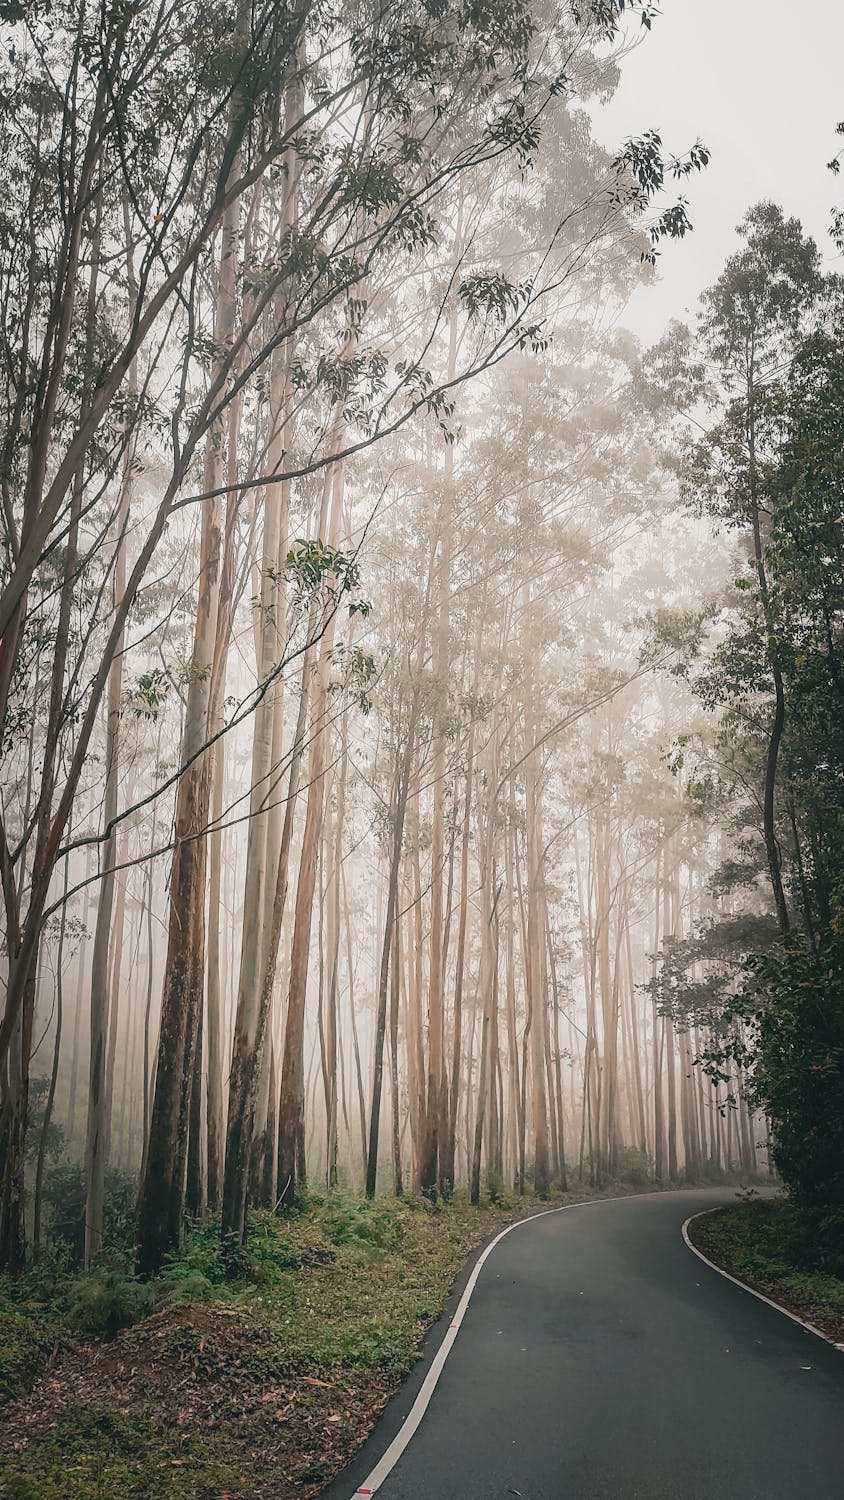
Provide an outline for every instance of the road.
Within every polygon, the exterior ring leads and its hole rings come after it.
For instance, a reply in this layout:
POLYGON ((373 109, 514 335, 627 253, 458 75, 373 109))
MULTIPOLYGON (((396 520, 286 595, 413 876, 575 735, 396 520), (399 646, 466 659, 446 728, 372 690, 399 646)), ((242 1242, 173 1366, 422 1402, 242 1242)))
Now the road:
MULTIPOLYGON (((844 1355, 709 1269, 684 1244, 680 1230, 686 1217, 735 1195, 709 1189, 595 1203, 525 1222, 506 1236, 487 1259, 421 1425, 377 1493, 383 1500, 599 1500, 844 1500, 844 1355)), ((424 1359, 352 1464, 324 1493, 324 1500, 351 1500, 404 1421, 441 1337, 443 1323, 426 1344, 424 1359)))

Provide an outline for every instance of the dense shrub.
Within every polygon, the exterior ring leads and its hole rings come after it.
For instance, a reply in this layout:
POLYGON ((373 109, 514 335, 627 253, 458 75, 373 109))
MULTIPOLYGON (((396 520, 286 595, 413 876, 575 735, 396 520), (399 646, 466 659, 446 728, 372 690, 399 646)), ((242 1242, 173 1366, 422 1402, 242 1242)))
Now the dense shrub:
POLYGON ((169 1256, 159 1280, 169 1299, 207 1298, 226 1293, 233 1283, 249 1283, 269 1286, 281 1284, 285 1275, 302 1265, 303 1255, 293 1244, 283 1222, 271 1213, 255 1213, 250 1215, 248 1240, 246 1246, 233 1239, 221 1245, 219 1219, 190 1225, 180 1248, 169 1256))
POLYGON ((752 983, 749 993, 755 1004, 753 1019, 756 1036, 753 1088, 756 1101, 772 1120, 775 1163, 796 1205, 821 1211, 837 1222, 844 1207, 844 941, 834 940, 817 955, 801 948, 776 949, 752 962, 752 983))
MULTIPOLYGON (((85 1188, 83 1167, 77 1163, 65 1162, 54 1166, 45 1176, 43 1188, 43 1202, 46 1213, 47 1232, 51 1241, 61 1246, 74 1266, 81 1266, 84 1255, 85 1227, 85 1188)), ((114 1168, 106 1170, 103 1237, 105 1251, 130 1255, 133 1249, 134 1223, 137 1186, 135 1178, 114 1168)))
POLYGON ((99 1264, 71 1284, 67 1296, 68 1322, 75 1331, 86 1335, 112 1334, 152 1313, 155 1303, 155 1294, 152 1286, 137 1280, 129 1263, 117 1261, 99 1264))
POLYGON ((653 1181, 653 1169, 650 1160, 646 1154, 634 1148, 624 1148, 618 1151, 614 1176, 616 1181, 624 1187, 645 1188, 653 1181))
POLYGON ((399 1205, 393 1200, 382 1202, 357 1198, 341 1193, 332 1193, 325 1200, 319 1211, 319 1222, 326 1239, 335 1246, 351 1246, 365 1251, 374 1249, 387 1250, 396 1249, 401 1243, 404 1234, 399 1205))

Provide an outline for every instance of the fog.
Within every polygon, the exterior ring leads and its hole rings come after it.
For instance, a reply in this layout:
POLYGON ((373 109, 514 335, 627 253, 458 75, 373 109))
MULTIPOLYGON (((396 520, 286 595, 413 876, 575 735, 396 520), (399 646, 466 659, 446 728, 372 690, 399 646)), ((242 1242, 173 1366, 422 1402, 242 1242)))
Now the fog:
POLYGON ((725 517, 716 460, 692 449, 736 394, 736 371, 698 320, 698 300, 740 243, 734 228, 755 202, 776 199, 831 256, 837 76, 844 22, 825 6, 728 5, 667 4, 648 32, 631 6, 556 6, 523 31, 520 7, 479 11, 471 23, 389 3, 377 18, 241 7, 235 27, 200 7, 134 17, 124 37, 91 19, 90 50, 38 17, 14 22, 2 133, 10 181, 0 279, 3 294, 2 849, 4 904, 0 1264, 13 1270, 76 1213, 88 1264, 103 1250, 115 1193, 130 1203, 140 1271, 156 1273, 192 1219, 219 1216, 222 1235, 246 1239, 251 1209, 285 1210, 306 1187, 445 1197, 558 1192, 576 1184, 746 1181, 773 1171, 767 1114, 743 1086, 748 1019, 724 1013, 740 957, 776 922, 759 723, 774 690, 765 674, 740 687, 720 656, 754 544, 751 511, 725 517))
POLYGON ((663 6, 650 34, 640 43, 636 27, 629 28, 634 49, 624 63, 619 88, 595 116, 602 139, 616 139, 640 132, 644 124, 657 127, 671 143, 702 137, 713 152, 712 168, 684 187, 696 233, 662 267, 658 286, 633 295, 625 311, 624 322, 646 341, 657 339, 670 318, 694 315, 701 292, 715 280, 735 241, 735 229, 750 202, 767 198, 784 204, 814 238, 831 267, 837 255, 829 239, 831 184, 827 164, 836 150, 838 58, 844 45, 844 15, 824 0, 812 0, 797 13, 787 0, 683 0, 663 6))

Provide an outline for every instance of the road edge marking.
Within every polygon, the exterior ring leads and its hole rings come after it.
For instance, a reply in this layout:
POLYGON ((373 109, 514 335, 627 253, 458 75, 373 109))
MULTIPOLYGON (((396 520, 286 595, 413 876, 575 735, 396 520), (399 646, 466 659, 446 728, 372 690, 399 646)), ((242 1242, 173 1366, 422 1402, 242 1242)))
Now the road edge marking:
POLYGON ((689 1227, 695 1220, 721 1210, 722 1205, 714 1208, 703 1210, 687 1218, 682 1225, 682 1236, 687 1248, 710 1268, 737 1287, 786 1317, 808 1332, 819 1338, 839 1353, 844 1353, 844 1343, 839 1342, 816 1326, 719 1266, 701 1251, 692 1241, 689 1232, 689 1227))
POLYGON ((637 1201, 644 1197, 664 1197, 669 1195, 662 1191, 645 1193, 630 1193, 611 1198, 596 1198, 579 1203, 563 1204, 516 1220, 499 1232, 481 1253, 473 1268, 452 1319, 408 1414, 389 1446, 371 1472, 351 1494, 351 1498, 374 1495, 390 1474, 420 1426, 449 1354, 455 1341, 482 1269, 491 1253, 506 1235, 540 1218, 568 1211, 598 1206, 602 1204, 637 1201))

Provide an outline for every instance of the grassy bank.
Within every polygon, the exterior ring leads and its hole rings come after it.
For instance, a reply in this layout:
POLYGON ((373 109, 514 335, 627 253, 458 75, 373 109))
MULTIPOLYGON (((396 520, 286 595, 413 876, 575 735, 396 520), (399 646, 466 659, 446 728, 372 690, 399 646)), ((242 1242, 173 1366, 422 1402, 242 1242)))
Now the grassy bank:
POLYGON ((839 1238, 844 1222, 830 1223, 829 1217, 808 1216, 785 1199, 753 1201, 718 1210, 693 1220, 689 1230, 693 1243, 715 1263, 810 1322, 835 1339, 844 1343, 844 1237, 839 1238))
MULTIPOLYGON (((415 1359, 422 1334, 437 1315, 467 1254, 504 1224, 547 1205, 528 1200, 471 1208, 461 1196, 446 1208, 386 1199, 371 1205, 345 1194, 312 1201, 282 1220, 270 1214, 255 1216, 247 1254, 226 1276, 213 1224, 193 1231, 160 1280, 150 1286, 138 1283, 118 1256, 85 1275, 74 1275, 50 1260, 18 1282, 0 1285, 0 1474, 0 1494, 10 1500, 188 1500, 275 1500, 313 1495, 350 1457, 415 1359)), ((588 1193, 553 1199, 553 1203, 581 1201, 588 1193)), ((613 1184, 600 1197, 632 1190, 613 1184)))

